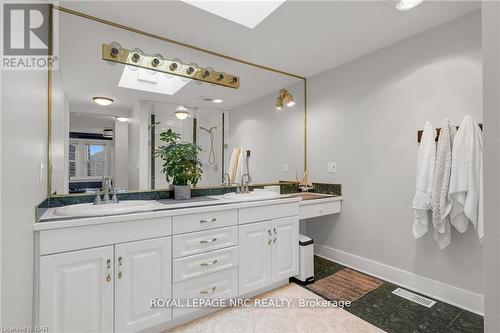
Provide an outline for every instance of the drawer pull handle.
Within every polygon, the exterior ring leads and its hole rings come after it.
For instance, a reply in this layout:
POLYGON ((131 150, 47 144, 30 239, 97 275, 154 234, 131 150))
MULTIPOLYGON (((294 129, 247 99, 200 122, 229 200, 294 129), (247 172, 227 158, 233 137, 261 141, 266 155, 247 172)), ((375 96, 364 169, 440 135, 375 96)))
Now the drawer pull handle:
POLYGON ((204 219, 200 220, 200 223, 211 223, 216 221, 218 219, 214 218, 210 218, 212 219, 204 219))
POLYGON ((217 263, 218 263, 218 259, 213 260, 212 262, 208 263, 205 262, 200 264, 200 265, 204 267, 213 265, 217 263))
POLYGON ((111 260, 109 259, 107 259, 107 265, 106 263, 107 266, 108 271, 111 267, 111 260))
POLYGON ((203 244, 209 244, 214 242, 217 241, 217 238, 212 238, 214 239, 206 240, 201 240, 200 243, 203 244))
POLYGON ((268 229, 268 233, 270 237, 272 234, 270 229, 268 229))
POLYGON ((215 286, 211 288, 208 288, 210 289, 200 291, 200 294, 209 294, 215 291, 217 287, 215 286))
POLYGON ((276 228, 273 228, 275 236, 276 234, 277 236, 277 233, 276 228))
POLYGON ((271 245, 271 241, 272 243, 271 239, 269 239, 268 244, 269 245, 271 245))

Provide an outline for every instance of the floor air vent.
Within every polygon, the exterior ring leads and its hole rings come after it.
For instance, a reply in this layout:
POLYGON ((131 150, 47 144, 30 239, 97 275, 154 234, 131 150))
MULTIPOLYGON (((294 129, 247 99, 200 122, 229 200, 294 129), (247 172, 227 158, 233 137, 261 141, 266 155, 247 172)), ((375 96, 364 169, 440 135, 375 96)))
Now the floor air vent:
POLYGON ((401 288, 396 288, 392 293, 399 296, 418 304, 425 306, 429 308, 433 306, 436 302, 432 300, 419 295, 409 291, 401 288))

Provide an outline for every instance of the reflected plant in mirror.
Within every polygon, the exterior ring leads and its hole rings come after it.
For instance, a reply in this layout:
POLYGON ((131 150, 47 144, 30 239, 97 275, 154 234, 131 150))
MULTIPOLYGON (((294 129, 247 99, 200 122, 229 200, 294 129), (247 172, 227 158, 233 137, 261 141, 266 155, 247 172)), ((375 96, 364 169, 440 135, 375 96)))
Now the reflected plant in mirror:
POLYGON ((163 164, 162 173, 166 175, 167 182, 172 182, 174 186, 175 199, 189 199, 191 196, 191 185, 196 186, 202 175, 202 163, 198 158, 198 154, 202 149, 195 144, 183 142, 179 142, 181 137, 178 133, 174 132, 172 128, 160 133, 160 140, 165 144, 156 148, 155 155, 163 160, 163 164))

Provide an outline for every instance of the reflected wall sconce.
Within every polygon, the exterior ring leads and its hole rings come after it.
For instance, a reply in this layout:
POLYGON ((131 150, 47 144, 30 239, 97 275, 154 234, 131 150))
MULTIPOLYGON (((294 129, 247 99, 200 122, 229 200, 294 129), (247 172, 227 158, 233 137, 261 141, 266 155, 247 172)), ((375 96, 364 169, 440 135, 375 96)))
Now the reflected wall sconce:
POLYGON ((238 89, 240 85, 240 79, 238 76, 213 70, 210 68, 202 68, 195 64, 185 64, 177 59, 170 60, 164 59, 160 54, 150 55, 145 54, 142 50, 138 49, 130 50, 122 47, 117 43, 108 44, 102 43, 102 59, 114 63, 119 63, 177 76, 187 79, 192 79, 201 83, 205 82, 229 88, 238 89))
POLYGON ((277 98, 276 103, 276 109, 278 110, 282 110, 284 106, 289 107, 295 106, 295 102, 292 94, 291 94, 285 89, 281 89, 277 98))

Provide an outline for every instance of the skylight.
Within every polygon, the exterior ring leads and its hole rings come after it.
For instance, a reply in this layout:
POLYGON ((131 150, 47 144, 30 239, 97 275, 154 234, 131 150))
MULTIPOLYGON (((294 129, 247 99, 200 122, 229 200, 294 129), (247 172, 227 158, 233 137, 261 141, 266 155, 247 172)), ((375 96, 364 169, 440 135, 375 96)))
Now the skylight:
POLYGON ((191 81, 191 79, 183 79, 177 76, 156 72, 155 72, 140 68, 133 68, 130 66, 125 66, 120 80, 118 86, 121 87, 168 95, 173 95, 191 81))
POLYGON ((181 0, 184 2, 193 6, 201 9, 229 20, 250 28, 254 28, 264 20, 268 16, 287 0, 252 1, 221 1, 199 0, 181 0))

